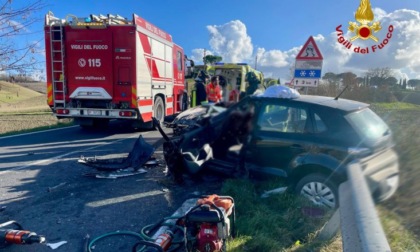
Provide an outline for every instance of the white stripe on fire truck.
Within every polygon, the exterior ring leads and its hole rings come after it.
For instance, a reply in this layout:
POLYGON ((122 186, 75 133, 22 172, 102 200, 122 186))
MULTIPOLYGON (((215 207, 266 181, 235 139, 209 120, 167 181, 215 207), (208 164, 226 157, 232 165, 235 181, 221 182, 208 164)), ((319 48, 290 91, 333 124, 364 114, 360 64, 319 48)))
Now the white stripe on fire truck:
POLYGON ((152 105, 150 106, 141 106, 139 107, 140 113, 144 113, 153 112, 153 107, 152 105))

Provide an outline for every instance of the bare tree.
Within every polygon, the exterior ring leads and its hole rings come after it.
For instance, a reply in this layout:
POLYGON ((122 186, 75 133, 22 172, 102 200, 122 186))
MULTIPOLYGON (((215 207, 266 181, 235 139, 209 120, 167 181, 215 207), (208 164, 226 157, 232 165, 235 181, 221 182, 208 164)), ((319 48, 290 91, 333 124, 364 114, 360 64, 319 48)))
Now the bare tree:
POLYGON ((373 68, 369 69, 366 75, 369 77, 377 77, 385 79, 393 76, 393 70, 388 67, 384 67, 386 68, 373 68))
POLYGON ((40 67, 40 59, 34 56, 38 53, 38 47, 43 39, 43 31, 40 25, 36 31, 31 30, 33 24, 39 24, 43 17, 35 16, 46 6, 43 0, 26 1, 21 7, 15 8, 15 5, 12 0, 0 0, 0 72, 6 71, 8 72, 27 73, 40 67), (35 39, 39 33, 39 37, 35 40, 27 41, 28 36, 34 35, 35 39))
POLYGON ((367 73, 366 74, 369 80, 369 85, 374 86, 389 85, 389 84, 386 80, 391 77, 393 77, 394 73, 393 70, 387 67, 383 68, 375 68, 369 69, 367 73))
POLYGON ((356 87, 357 85, 357 75, 351 72, 346 72, 341 74, 342 82, 344 86, 348 86, 352 88, 356 87))

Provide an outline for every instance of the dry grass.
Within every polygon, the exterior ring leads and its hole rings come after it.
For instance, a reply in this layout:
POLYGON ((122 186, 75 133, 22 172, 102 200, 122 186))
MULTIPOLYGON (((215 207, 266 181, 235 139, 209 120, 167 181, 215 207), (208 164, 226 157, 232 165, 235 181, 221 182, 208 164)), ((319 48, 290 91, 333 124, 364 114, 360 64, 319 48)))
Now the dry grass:
POLYGON ((420 208, 420 196, 417 195, 420 190, 420 183, 417 182, 420 177, 420 156, 418 155, 420 143, 420 128, 417 126, 420 125, 420 106, 412 106, 402 109, 397 103, 393 103, 395 107, 381 105, 376 107, 377 112, 381 115, 391 128, 393 132, 400 163, 400 185, 395 196, 383 204, 390 211, 401 217, 402 224, 420 238, 420 215, 418 211, 420 208))
POLYGON ((44 114, 24 114, 4 115, 0 114, 0 134, 4 134, 12 132, 23 131, 43 127, 55 127, 60 121, 55 117, 50 114, 52 113, 46 113, 44 114))
MULTIPOLYGON (((18 84, 14 84, 6 82, 0 81, 0 134, 4 134, 12 132, 28 130, 41 127, 54 127, 61 121, 52 115, 51 111, 46 101, 46 97, 45 93, 41 93, 24 87, 18 84)), ((34 83, 36 84, 26 86, 42 91, 42 83, 34 83)))

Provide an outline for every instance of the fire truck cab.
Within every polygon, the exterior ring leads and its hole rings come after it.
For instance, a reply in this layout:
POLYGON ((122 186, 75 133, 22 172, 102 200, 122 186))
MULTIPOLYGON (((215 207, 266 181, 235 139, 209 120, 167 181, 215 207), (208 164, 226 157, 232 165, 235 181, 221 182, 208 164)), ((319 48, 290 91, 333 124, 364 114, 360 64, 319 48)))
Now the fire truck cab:
POLYGON ((185 87, 185 59, 183 49, 173 42, 171 35, 142 18, 134 14, 131 20, 117 15, 91 15, 87 17, 79 17, 72 15, 68 15, 63 19, 56 17, 50 12, 45 17, 45 37, 47 88, 47 101, 55 116, 59 118, 73 118, 82 126, 94 126, 106 123, 112 119, 123 119, 130 120, 134 127, 152 127, 152 116, 163 122, 164 116, 173 114, 181 110, 182 93, 185 87))

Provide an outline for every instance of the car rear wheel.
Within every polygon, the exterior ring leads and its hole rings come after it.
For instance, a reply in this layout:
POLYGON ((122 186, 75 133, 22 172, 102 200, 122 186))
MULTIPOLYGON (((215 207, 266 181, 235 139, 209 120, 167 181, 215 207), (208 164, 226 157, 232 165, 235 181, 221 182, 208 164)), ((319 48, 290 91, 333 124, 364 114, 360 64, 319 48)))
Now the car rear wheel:
POLYGON ((327 176, 320 174, 309 174, 301 179, 297 184, 295 189, 296 193, 300 194, 311 201, 315 204, 319 206, 323 206, 330 209, 334 209, 338 207, 338 186, 329 180, 327 176))

